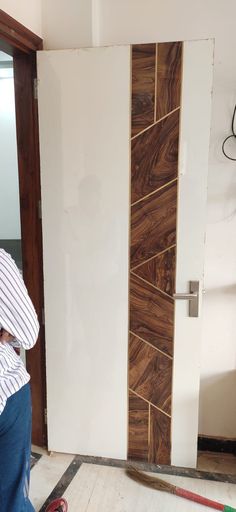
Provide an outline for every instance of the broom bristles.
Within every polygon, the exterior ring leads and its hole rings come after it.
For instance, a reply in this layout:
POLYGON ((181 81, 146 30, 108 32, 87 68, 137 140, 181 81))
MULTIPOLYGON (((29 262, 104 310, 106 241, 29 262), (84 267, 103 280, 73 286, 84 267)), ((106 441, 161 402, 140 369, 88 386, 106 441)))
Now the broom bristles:
POLYGON ((157 477, 153 477, 146 474, 140 471, 133 467, 130 467, 126 469, 126 473, 129 477, 138 482, 148 487, 150 487, 157 490, 162 491, 173 494, 175 494, 176 488, 177 487, 172 484, 168 483, 157 477))

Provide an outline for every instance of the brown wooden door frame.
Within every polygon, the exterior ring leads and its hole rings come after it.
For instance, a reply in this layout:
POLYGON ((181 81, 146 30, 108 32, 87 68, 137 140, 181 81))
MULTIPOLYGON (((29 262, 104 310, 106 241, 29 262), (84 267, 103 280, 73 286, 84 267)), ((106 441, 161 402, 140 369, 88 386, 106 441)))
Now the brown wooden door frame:
POLYGON ((34 85, 36 77, 36 51, 42 49, 42 39, 37 36, 0 9, 0 50, 13 56, 15 92, 17 140, 21 223, 23 271, 25 283, 37 311, 41 327, 38 341, 35 347, 26 354, 27 368, 31 376, 32 399, 33 405, 33 443, 42 446, 47 444, 47 431, 45 421, 46 397, 45 336, 43 322, 43 272, 42 249, 42 229, 39 208, 41 198, 40 183, 39 137, 38 128, 38 108, 34 93, 34 85))

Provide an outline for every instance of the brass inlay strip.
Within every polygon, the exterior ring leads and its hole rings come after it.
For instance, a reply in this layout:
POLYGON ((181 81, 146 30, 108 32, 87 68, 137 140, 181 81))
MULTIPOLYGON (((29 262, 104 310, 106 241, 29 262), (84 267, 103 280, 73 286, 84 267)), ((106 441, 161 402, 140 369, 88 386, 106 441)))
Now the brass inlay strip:
POLYGON ((171 360, 173 360, 173 357, 168 354, 164 352, 160 349, 153 345, 151 343, 144 339, 134 332, 130 330, 129 329, 130 334, 131 334, 136 337, 141 341, 145 343, 155 350, 159 352, 163 355, 170 359, 171 360))
POLYGON ((129 391, 136 395, 138 397, 143 400, 150 405, 155 408, 160 412, 162 413, 169 418, 171 418, 171 416, 160 408, 155 405, 151 402, 146 399, 133 390, 134 389, 129 388, 129 391))
POLYGON ((162 117, 152 124, 145 128, 137 134, 132 137, 131 136, 131 140, 133 140, 138 137, 142 134, 150 129, 163 120, 174 113, 175 112, 180 109, 180 105, 173 110, 169 112, 164 116, 162 117))
POLYGON ((177 177, 170 181, 169 181, 160 187, 158 188, 146 195, 136 201, 132 203, 131 202, 131 207, 132 207, 140 202, 145 200, 156 193, 157 192, 167 187, 172 184, 176 181, 178 180, 178 175, 177 177))
POLYGON ((137 274, 135 272, 131 271, 130 273, 136 277, 141 280, 145 283, 149 285, 159 292, 166 296, 167 297, 173 300, 174 302, 174 297, 169 294, 165 292, 159 288, 137 274))
POLYGON ((151 441, 151 405, 149 402, 148 418, 148 450, 149 452, 151 441))
POLYGON ((154 259, 170 250, 176 247, 176 244, 174 244, 163 250, 151 257, 141 263, 140 263, 131 269, 129 270, 132 272, 143 265, 154 259))

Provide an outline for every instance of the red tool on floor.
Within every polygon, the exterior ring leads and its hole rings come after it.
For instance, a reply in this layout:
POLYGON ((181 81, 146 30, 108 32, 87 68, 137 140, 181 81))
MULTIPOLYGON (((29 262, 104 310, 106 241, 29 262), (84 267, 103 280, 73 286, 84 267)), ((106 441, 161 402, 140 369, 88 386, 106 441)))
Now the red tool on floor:
POLYGON ((47 507, 45 512, 68 512, 68 504, 64 498, 59 498, 61 499, 57 499, 51 502, 48 507, 47 507))
POLYGON ((127 475, 138 482, 142 484, 157 490, 167 492, 175 495, 211 508, 217 510, 224 512, 236 512, 236 509, 226 505, 211 500, 182 488, 176 486, 162 480, 156 477, 152 477, 132 467, 126 470, 127 475))

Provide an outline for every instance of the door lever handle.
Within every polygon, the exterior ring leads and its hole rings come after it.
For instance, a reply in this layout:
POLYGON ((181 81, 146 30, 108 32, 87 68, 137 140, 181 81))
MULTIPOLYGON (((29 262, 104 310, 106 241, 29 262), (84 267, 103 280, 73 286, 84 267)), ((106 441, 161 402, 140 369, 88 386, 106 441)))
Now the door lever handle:
POLYGON ((196 293, 176 293, 172 295, 175 300, 195 300, 198 296, 198 294, 196 293))
POLYGON ((188 300, 189 302, 189 317, 198 317, 199 315, 199 307, 200 295, 199 291, 200 289, 200 285, 199 281, 190 281, 189 286, 189 293, 177 293, 173 294, 174 301, 175 300, 188 300))

